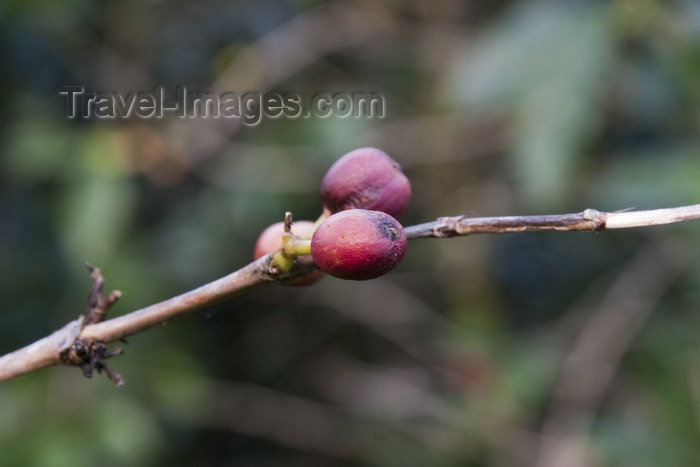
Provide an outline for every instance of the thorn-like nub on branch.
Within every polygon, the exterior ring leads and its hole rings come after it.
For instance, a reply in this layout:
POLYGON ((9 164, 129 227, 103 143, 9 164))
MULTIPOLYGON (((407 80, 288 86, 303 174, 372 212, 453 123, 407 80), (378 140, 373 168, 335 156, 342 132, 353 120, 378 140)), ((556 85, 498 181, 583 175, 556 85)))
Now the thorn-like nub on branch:
POLYGON ((291 212, 287 212, 285 213, 284 222, 284 233, 290 234, 293 221, 292 220, 292 214, 291 212))
POLYGON ((103 291, 103 286, 104 280, 99 269, 86 262, 86 267, 90 273, 93 283, 88 298, 87 314, 85 324, 90 324, 97 323, 104 320, 109 309, 123 294, 118 290, 112 291, 106 298, 103 291))

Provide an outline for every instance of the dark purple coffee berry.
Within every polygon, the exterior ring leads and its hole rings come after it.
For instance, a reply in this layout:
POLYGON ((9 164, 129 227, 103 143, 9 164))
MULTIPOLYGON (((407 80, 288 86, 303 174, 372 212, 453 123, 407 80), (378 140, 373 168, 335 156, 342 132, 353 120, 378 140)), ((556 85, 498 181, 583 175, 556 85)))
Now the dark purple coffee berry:
POLYGON ((331 166, 324 177, 321 186, 321 194, 324 207, 330 214, 350 209, 363 209, 381 211, 387 213, 396 218, 400 217, 406 210, 409 204, 411 196, 411 183, 401 170, 400 165, 384 152, 375 148, 367 147, 354 150, 344 155, 331 166))
POLYGON ((351 209, 331 215, 316 229, 311 241, 311 254, 317 266, 323 271, 338 278, 354 280, 364 280, 376 278, 390 271, 400 262, 404 255, 407 245, 407 239, 403 228, 399 222, 387 213, 360 209, 351 209))

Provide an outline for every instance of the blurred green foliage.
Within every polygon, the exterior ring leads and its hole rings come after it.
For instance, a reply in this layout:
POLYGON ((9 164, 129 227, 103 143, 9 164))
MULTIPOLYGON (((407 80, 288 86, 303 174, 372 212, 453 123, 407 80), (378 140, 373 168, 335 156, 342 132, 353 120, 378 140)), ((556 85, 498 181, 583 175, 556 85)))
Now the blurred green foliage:
MULTIPOLYGON (((373 144, 397 158, 414 184, 414 198, 404 225, 462 213, 483 216, 667 207, 700 202, 700 4, 694 0, 350 2, 284 0, 204 1, 3 2, 0 12, 0 354, 31 343, 83 312, 90 283, 84 260, 101 267, 108 288, 125 292, 112 313, 122 314, 199 286, 249 262, 257 234, 289 210, 299 219, 314 219, 320 212, 318 185, 327 167, 347 150, 373 144), (103 92, 149 92, 158 84, 173 92, 179 84, 198 91, 265 92, 379 92, 387 101, 383 119, 265 119, 257 127, 219 119, 68 119, 58 88, 66 84, 103 92)), ((128 383, 118 390, 102 375, 86 381, 75 368, 49 368, 0 385, 0 466, 387 466, 688 466, 700 463, 700 292, 699 223, 591 234, 549 233, 412 241, 404 262, 389 275, 372 282, 353 283, 327 278, 308 290, 280 287, 246 295, 208 311, 132 337, 112 364, 128 383), (611 328, 618 338, 595 344, 611 328), (566 366, 579 353, 592 359, 566 366)))

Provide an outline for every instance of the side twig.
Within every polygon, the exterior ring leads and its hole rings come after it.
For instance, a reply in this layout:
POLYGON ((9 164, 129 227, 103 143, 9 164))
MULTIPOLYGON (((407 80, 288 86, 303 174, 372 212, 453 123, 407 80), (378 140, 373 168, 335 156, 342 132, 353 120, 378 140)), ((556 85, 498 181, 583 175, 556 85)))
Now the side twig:
MULTIPOLYGON (((107 351, 105 345, 182 316, 199 311, 252 290, 288 280, 311 272, 315 265, 299 261, 288 273, 282 274, 274 267, 271 253, 224 277, 172 298, 112 319, 105 319, 106 312, 122 294, 118 290, 105 297, 102 289, 103 279, 98 269, 88 266, 94 282, 89 297, 87 315, 69 323, 52 334, 25 347, 0 357, 0 382, 46 367, 61 364, 80 366, 88 378, 95 369, 105 372, 117 385, 123 382, 121 376, 107 367, 102 360, 121 353, 121 349, 107 351)), ((412 226, 405 229, 408 238, 436 237, 440 238, 481 233, 504 233, 540 230, 577 231, 595 231, 666 224, 700 218, 700 204, 689 206, 645 211, 605 212, 587 209, 580 213, 555 215, 469 218, 462 216, 440 218, 433 222, 412 226)))
POLYGON ((122 377, 105 366, 103 360, 121 352, 106 352, 105 344, 120 340, 149 328, 188 314, 207 308, 243 293, 308 273, 311 266, 302 264, 283 276, 276 272, 271 264, 271 255, 267 255, 228 275, 178 296, 109 320, 102 320, 108 304, 113 303, 120 294, 117 290, 105 298, 102 294, 102 278, 97 269, 89 267, 94 282, 88 300, 88 314, 68 324, 47 337, 0 357, 0 382, 49 366, 64 364, 82 367, 84 376, 90 377, 93 370, 104 371, 118 385, 123 383, 122 377))

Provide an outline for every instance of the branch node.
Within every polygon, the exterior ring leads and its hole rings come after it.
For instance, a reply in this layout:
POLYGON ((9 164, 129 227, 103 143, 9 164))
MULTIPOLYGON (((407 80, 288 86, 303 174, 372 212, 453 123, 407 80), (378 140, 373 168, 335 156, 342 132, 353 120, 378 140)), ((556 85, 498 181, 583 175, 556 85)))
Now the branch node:
POLYGON ((592 222, 594 225, 593 231, 599 231, 605 229, 607 217, 606 214, 599 211, 595 209, 588 208, 583 211, 582 215, 584 220, 592 222))
POLYGON ((459 235, 457 231, 457 227, 459 223, 465 216, 461 215, 460 216, 448 217, 441 217, 437 219, 437 223, 433 228, 434 237, 443 238, 453 237, 459 235))
POLYGON ((103 370, 108 378, 114 382, 118 387, 124 384, 124 377, 110 368, 104 361, 109 358, 123 354, 123 348, 118 348, 112 351, 108 351, 105 343, 101 342, 86 342, 82 340, 77 340, 72 346, 61 353, 61 361, 65 364, 73 366, 79 366, 83 374, 86 378, 91 378, 95 369, 100 374, 103 370))

